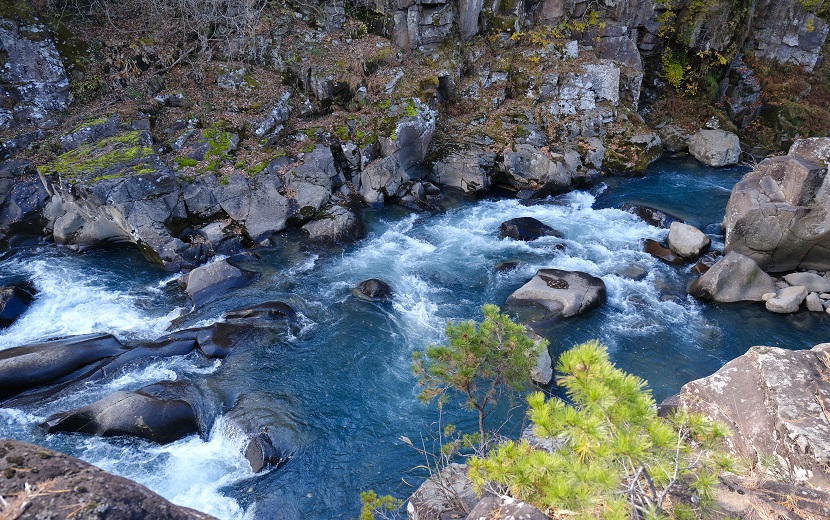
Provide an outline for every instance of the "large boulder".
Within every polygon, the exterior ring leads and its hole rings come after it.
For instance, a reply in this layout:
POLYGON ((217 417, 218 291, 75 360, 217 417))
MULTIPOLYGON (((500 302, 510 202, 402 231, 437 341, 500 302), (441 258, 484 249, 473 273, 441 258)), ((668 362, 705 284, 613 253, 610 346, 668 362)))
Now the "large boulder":
POLYGON ((530 281, 512 293, 507 300, 506 304, 519 306, 534 305, 541 306, 557 318, 563 318, 586 313, 606 302, 606 288, 604 283, 601 279, 582 272, 553 269, 540 269, 530 281))
POLYGON ((485 139, 481 139, 460 143, 442 150, 440 156, 433 162, 429 179, 439 186, 459 189, 467 193, 473 194, 489 190, 491 183, 491 177, 496 159, 496 153, 486 149, 487 143, 485 139))
POLYGON ((344 244, 356 241, 366 236, 366 229, 359 215, 350 208, 339 205, 334 205, 320 212, 315 219, 305 224, 303 228, 308 234, 308 239, 311 244, 330 245, 344 244))
POLYGON ((729 252, 717 262, 707 271, 690 285, 689 292, 695 298, 706 301, 720 302, 763 301, 763 295, 776 290, 774 279, 767 274, 750 258, 735 252, 729 252))
POLYGON ((699 161, 711 167, 721 167, 735 165, 739 162, 741 150, 738 136, 730 132, 723 130, 714 130, 706 129, 696 132, 689 140, 689 152, 699 161))
POLYGON ((55 414, 47 418, 40 426, 45 433, 68 432, 77 432, 107 437, 125 435, 140 437, 162 444, 170 443, 185 436, 199 431, 196 413, 191 405, 183 399, 171 398, 165 391, 164 385, 157 384, 132 392, 119 391, 87 406, 72 411, 55 414), (162 393, 162 397, 155 396, 162 393))
POLYGON ((215 520, 212 516, 184 507, 175 505, 143 486, 120 476, 113 475, 76 458, 39 446, 11 439, 2 439, 0 443, 0 471, 5 477, 0 480, 0 495, 6 498, 8 507, 3 508, 4 518, 70 518, 80 520, 106 519, 111 520, 133 520, 140 518, 159 520, 215 520))
POLYGON ((678 222, 672 222, 667 239, 667 244, 671 250, 679 256, 691 262, 696 261, 701 255, 707 251, 711 243, 711 239, 698 229, 690 225, 678 222))
POLYGON ((830 429, 830 416, 827 412, 830 401, 830 380, 822 375, 830 370, 830 344, 824 343, 807 350, 795 351, 762 346, 753 347, 745 354, 731 361, 713 375, 688 383, 682 387, 679 396, 680 405, 697 412, 701 412, 726 424, 731 431, 727 446, 734 454, 747 461, 772 460, 778 471, 788 480, 807 483, 812 487, 827 489, 830 484, 830 438, 827 434, 830 429))
POLYGON ((193 303, 194 307, 198 308, 222 296, 230 290, 246 286, 256 279, 257 273, 239 268, 233 265, 226 260, 220 260, 201 266, 182 276, 179 281, 185 288, 193 303))
POLYGON ((725 238, 725 250, 737 252, 750 257, 767 271, 788 271, 798 269, 830 270, 830 190, 828 184, 826 162, 830 138, 796 142, 788 156, 765 159, 733 187, 724 218, 725 238))

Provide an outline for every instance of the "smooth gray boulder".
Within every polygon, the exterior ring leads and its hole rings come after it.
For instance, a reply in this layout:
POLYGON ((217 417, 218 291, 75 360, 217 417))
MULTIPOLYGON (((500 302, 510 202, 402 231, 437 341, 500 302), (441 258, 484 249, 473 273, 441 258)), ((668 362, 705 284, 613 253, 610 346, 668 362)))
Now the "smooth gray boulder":
POLYGON ((699 300, 719 302, 761 301, 764 294, 776 291, 774 279, 767 274, 750 258, 735 252, 730 252, 719 260, 705 273, 692 283, 689 287, 689 293, 699 300))
MULTIPOLYGON (((830 270, 830 185, 827 181, 827 167, 795 155, 765 159, 733 186, 723 223, 725 231, 725 250, 738 252, 752 258, 764 269, 772 272, 789 271, 797 269, 830 270)), ((819 160, 811 152, 809 158, 819 160)), ((795 146, 791 150, 796 151, 800 148, 795 146)))
POLYGON ((777 313, 786 314, 796 312, 804 301, 808 294, 807 288, 800 286, 792 286, 781 289, 777 291, 775 297, 768 299, 765 304, 767 310, 777 313))
POLYGON ((507 300, 507 305, 540 305, 556 317, 563 318, 585 313, 605 303, 606 299, 606 288, 604 283, 601 279, 583 272, 552 269, 540 269, 530 281, 512 293, 507 300))
POLYGON ((183 284, 195 307, 200 307, 220 297, 229 290, 246 286, 256 278, 257 274, 253 272, 241 269, 232 265, 226 260, 219 260, 194 269, 180 278, 180 283, 183 284))
POLYGON ((667 239, 667 244, 672 251, 679 256, 691 262, 696 261, 701 255, 707 251, 711 243, 711 239, 698 229, 685 223, 673 222, 670 227, 670 229, 667 239))
POLYGON ((824 343, 807 350, 791 350, 762 346, 754 346, 745 354, 731 361, 713 375, 685 384, 679 393, 680 405, 692 411, 703 413, 726 424, 731 432, 726 448, 744 460, 757 461, 770 458, 774 466, 773 470, 789 481, 805 483, 810 487, 827 488, 830 484, 830 435, 830 416, 827 412, 830 401, 830 379, 820 376, 830 370, 830 344, 824 343))
POLYGON ((787 283, 793 286, 802 286, 806 287, 808 291, 820 293, 830 292, 830 280, 818 274, 806 272, 798 272, 785 275, 783 278, 787 283))
POLYGON ((689 151, 697 160, 711 167, 719 167, 730 166, 738 164, 741 151, 739 138, 736 134, 722 130, 706 130, 697 131, 688 141, 689 151))

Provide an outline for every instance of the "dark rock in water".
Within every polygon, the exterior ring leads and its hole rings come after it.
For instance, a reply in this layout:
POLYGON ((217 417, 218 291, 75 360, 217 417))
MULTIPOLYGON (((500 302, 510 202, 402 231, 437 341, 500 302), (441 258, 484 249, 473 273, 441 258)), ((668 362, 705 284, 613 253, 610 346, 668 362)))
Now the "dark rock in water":
POLYGON ((31 236, 40 236, 44 233, 41 221, 41 214, 49 200, 49 196, 40 179, 37 175, 29 175, 17 179, 5 197, 5 201, 0 209, 0 240, 8 240, 16 235, 31 236))
POLYGON ((198 346, 200 350, 206 357, 223 359, 230 355, 239 345, 245 344, 246 340, 257 332, 247 324, 223 323, 220 322, 203 329, 199 329, 196 337, 198 346))
POLYGON ((10 325, 21 315, 26 311, 33 300, 36 291, 32 285, 28 282, 24 282, 4 287, 0 287, 0 327, 6 327, 10 325))
POLYGON ((199 431, 196 415, 190 404, 183 400, 170 397, 164 383, 158 383, 133 392, 119 391, 89 405, 76 410, 54 414, 39 426, 45 433, 68 432, 80 432, 104 437, 126 435, 143 438, 162 444, 172 442, 185 436, 199 431))
POLYGON ((272 301, 236 309, 230 311, 225 314, 226 320, 260 320, 267 319, 271 320, 276 319, 288 318, 292 319, 296 317, 297 313, 289 304, 278 301, 272 301))
POLYGON ((37 344, 11 348, 0 351, 0 399, 5 399, 36 387, 56 382, 78 370, 97 361, 124 353, 126 348, 111 335, 91 334, 48 341, 37 344))
POLYGON ((108 357, 86 365, 73 373, 52 383, 46 383, 39 388, 21 394, 5 402, 6 407, 20 407, 39 403, 53 399, 58 395, 66 393, 83 385, 104 379, 109 375, 114 373, 120 368, 143 359, 188 355, 196 346, 195 334, 177 334, 131 348, 125 346, 123 352, 115 357, 108 357))
POLYGON ((555 319, 564 318, 585 313, 605 303, 607 297, 605 284, 601 279, 582 272, 553 269, 540 269, 530 281, 509 296, 506 303, 510 305, 537 305, 547 310, 555 319))
POLYGON ((352 292, 354 296, 360 299, 368 301, 388 301, 392 296, 393 292, 390 286, 384 281, 377 279, 369 279, 360 283, 357 287, 352 289, 352 292))
POLYGON ((226 260, 221 260, 197 268, 182 277, 187 292, 193 302, 194 307, 200 307, 218 298, 230 290, 246 286, 256 279, 257 273, 241 269, 232 265, 226 260))
POLYGON ((225 417, 227 421, 233 424, 250 438, 244 452, 249 461, 253 472, 257 473, 263 470, 279 467, 287 461, 297 449, 298 437, 295 425, 292 418, 290 409, 283 409, 283 404, 274 400, 273 396, 262 394, 241 394, 225 417))
POLYGON ((632 203, 625 203, 619 207, 622 210, 637 216, 652 226, 668 229, 674 221, 683 223, 684 221, 678 217, 657 209, 644 205, 632 203))
POLYGON ((643 249, 643 251, 660 260, 670 265, 682 265, 686 262, 684 259, 676 255, 669 249, 661 245, 657 242, 651 239, 645 239, 643 249))
POLYGON ((15 518, 66 518, 74 511, 79 511, 72 518, 88 520, 105 518, 109 520, 134 520, 140 518, 159 520, 216 520, 212 516, 184 507, 175 505, 143 486, 120 476, 113 475, 76 458, 42 447, 10 439, 2 439, 0 443, 0 471, 6 478, 0 479, 0 495, 6 497, 27 494, 25 514, 15 518))
POLYGON ((500 272, 509 271, 516 269, 521 263, 517 261, 504 261, 497 264, 496 263, 495 270, 500 272))
POLYGON ((547 236, 551 236, 562 239, 564 235, 560 232, 532 217, 519 217, 503 222, 500 226, 500 234, 502 237, 525 241, 530 241, 547 236))
POLYGON ((696 274, 701 275, 705 273, 723 256, 721 252, 714 250, 716 251, 711 251, 707 254, 701 257, 695 265, 691 267, 690 271, 696 274))

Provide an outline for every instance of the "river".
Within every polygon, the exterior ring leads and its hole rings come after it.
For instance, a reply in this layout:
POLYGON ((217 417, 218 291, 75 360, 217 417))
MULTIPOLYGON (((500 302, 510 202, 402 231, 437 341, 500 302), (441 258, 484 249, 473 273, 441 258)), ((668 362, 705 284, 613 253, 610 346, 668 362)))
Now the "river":
MULTIPOLYGON (((421 404, 410 364, 412 352, 441 341, 446 320, 479 319, 482 303, 501 303, 540 268, 580 270, 602 278, 608 287, 608 302, 601 308, 545 330, 553 356, 576 343, 597 337, 608 346, 612 358, 620 367, 647 379, 657 401, 676 393, 685 382, 711 373, 755 344, 801 349, 828 339, 830 317, 803 312, 789 316, 768 314, 760 304, 706 305, 687 297, 686 286, 694 277, 686 267, 667 266, 641 251, 642 238, 664 240, 668 230, 658 229, 617 208, 624 202, 641 202, 669 211, 708 233, 715 247, 722 247, 720 224, 731 187, 747 169, 712 170, 687 160, 661 160, 642 178, 604 178, 591 192, 574 192, 526 206, 515 200, 447 198, 444 212, 415 214, 396 207, 365 212, 369 236, 356 244, 328 253, 304 251, 298 233, 281 234, 252 267, 263 274, 254 284, 226 295, 193 313, 172 275, 147 263, 137 251, 105 250, 76 254, 46 244, 20 249, 0 262, 0 284, 30 278, 40 292, 24 317, 0 334, 0 349, 52 337, 108 331, 127 343, 160 337, 168 329, 210 324, 231 308, 272 300, 285 300, 301 312, 300 321, 290 329, 225 360, 205 360, 196 354, 126 367, 100 383, 30 410, 0 409, 0 434, 64 451, 143 484, 174 502, 227 519, 320 519, 357 517, 360 491, 370 489, 405 499, 424 478, 423 457, 400 439, 401 435, 430 447, 439 417, 434 406, 421 404), (192 435, 164 447, 142 440, 61 434, 44 436, 36 425, 50 414, 92 402, 116 390, 131 390, 161 380, 204 380, 220 394, 248 395, 290 434, 296 449, 289 463, 278 469, 254 476, 242 452, 245 438, 223 419, 216 422, 207 440, 192 435), (563 240, 549 237, 528 243, 499 239, 498 227, 505 219, 531 215, 565 234, 563 240), (358 302, 349 290, 362 280, 375 277, 386 280, 396 293, 390 304, 358 302), (502 262, 517 262, 512 270, 495 269, 502 262)), ((474 416, 450 403, 442 420, 469 430, 476 428, 474 416)), ((521 415, 505 424, 505 432, 515 434, 521 426, 521 415)), ((503 423, 506 407, 491 418, 494 425, 503 423)))

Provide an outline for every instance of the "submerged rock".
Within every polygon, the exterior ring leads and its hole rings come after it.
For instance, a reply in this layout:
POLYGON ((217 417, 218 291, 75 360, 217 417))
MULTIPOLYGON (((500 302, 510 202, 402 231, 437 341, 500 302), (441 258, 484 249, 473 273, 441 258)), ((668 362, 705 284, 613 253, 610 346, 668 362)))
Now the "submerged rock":
POLYGON ((565 236, 560 232, 532 217, 519 217, 503 222, 500 226, 499 231, 500 237, 524 241, 532 241, 542 237, 549 236, 557 238, 562 238, 565 236))
POLYGON ((660 260, 670 265, 681 265, 685 263, 684 259, 674 254, 674 252, 658 243, 657 241, 650 239, 644 239, 643 251, 660 260))
POLYGON ((282 403, 275 403, 273 396, 255 393, 240 395, 225 417, 228 422, 240 430, 248 439, 244 453, 254 473, 278 467, 286 462, 298 448, 298 432, 291 416, 292 410, 282 409, 282 403))
POLYGON ((72 517, 84 520, 104 518, 111 520, 133 520, 137 518, 145 518, 157 520, 216 520, 212 516, 181 506, 175 505, 143 486, 120 476, 113 475, 76 458, 39 446, 11 439, 2 439, 0 443, 0 471, 5 477, 0 480, 0 497, 26 496, 26 505, 23 511, 10 510, 13 518, 65 518, 73 511, 80 512, 72 517))
POLYGON ((0 327, 7 327, 19 318, 28 308, 34 299, 36 291, 30 282, 23 282, 9 286, 0 287, 0 327))
POLYGON ((636 215, 649 224, 653 226, 668 229, 673 222, 684 222, 680 218, 660 210, 645 205, 632 203, 625 203, 621 205, 620 209, 629 213, 636 215))
POLYGON ((370 301, 387 301, 391 299, 393 292, 390 286, 384 281, 377 279, 369 279, 360 283, 357 287, 352 289, 352 294, 359 299, 370 301))

